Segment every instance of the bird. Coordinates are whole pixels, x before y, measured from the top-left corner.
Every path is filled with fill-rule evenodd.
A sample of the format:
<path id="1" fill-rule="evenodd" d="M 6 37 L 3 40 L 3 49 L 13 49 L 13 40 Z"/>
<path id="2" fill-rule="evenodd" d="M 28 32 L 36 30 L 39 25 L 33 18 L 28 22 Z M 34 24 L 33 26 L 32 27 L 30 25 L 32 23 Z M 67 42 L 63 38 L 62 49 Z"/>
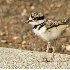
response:
<path id="1" fill-rule="evenodd" d="M 32 14 L 28 17 L 30 18 L 23 23 L 28 23 L 33 26 L 31 27 L 33 28 L 32 31 L 38 36 L 42 39 L 46 41 L 47 41 L 48 45 L 47 43 L 47 48 L 46 52 L 49 52 L 49 50 L 51 47 L 51 42 L 49 41 L 57 39 L 61 34 L 69 25 L 68 26 L 69 20 L 69 18 L 65 19 L 61 21 L 58 21 L 50 19 L 45 18 L 44 14 L 40 12 L 35 12 L 31 13 Z M 52 54 L 52 58 L 54 58 L 54 51 L 55 51 L 53 46 L 52 50 L 53 48 Z"/>

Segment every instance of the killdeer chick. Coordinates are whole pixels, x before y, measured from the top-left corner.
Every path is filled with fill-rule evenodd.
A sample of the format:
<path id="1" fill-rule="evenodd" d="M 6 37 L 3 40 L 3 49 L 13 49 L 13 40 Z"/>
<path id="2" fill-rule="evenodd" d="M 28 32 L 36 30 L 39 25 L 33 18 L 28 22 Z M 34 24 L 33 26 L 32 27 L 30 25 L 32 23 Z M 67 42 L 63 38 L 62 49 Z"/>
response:
<path id="1" fill-rule="evenodd" d="M 47 20 L 41 12 L 36 12 L 32 13 L 27 21 L 24 22 L 27 23 L 28 23 L 32 25 L 33 29 L 33 31 L 36 35 L 45 40 L 48 42 L 47 47 L 47 53 L 49 50 L 50 47 L 51 49 L 50 40 L 54 40 L 55 39 L 59 36 L 61 35 L 61 33 L 69 26 L 65 23 L 68 23 L 68 19 L 63 21 L 59 21 Z M 52 51 L 53 54 L 53 58 L 54 56 L 54 49 L 53 47 L 53 53 Z"/>

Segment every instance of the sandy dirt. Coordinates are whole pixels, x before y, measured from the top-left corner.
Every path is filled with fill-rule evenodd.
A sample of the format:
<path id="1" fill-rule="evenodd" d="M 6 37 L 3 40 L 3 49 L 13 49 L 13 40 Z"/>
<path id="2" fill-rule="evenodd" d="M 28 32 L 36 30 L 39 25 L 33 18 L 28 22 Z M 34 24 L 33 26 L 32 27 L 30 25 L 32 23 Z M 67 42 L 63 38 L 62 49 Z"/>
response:
<path id="1" fill-rule="evenodd" d="M 55 53 L 54 61 L 51 61 L 50 59 L 51 53 L 41 52 L 34 51 L 22 50 L 7 48 L 2 48 L 4 47 L 0 48 L 0 68 L 3 69 L 70 69 L 70 55 L 65 54 L 61 54 L 57 53 L 58 54 Z"/>

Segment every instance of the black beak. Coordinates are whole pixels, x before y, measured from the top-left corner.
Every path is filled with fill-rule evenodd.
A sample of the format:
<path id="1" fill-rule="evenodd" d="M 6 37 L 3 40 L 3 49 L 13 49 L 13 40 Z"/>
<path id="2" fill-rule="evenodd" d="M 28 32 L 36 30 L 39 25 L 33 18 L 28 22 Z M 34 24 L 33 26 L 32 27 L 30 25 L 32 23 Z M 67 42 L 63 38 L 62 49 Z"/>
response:
<path id="1" fill-rule="evenodd" d="M 28 20 L 23 23 L 28 23 L 32 21 L 33 20 Z"/>
<path id="2" fill-rule="evenodd" d="M 28 20 L 23 23 L 29 23 L 29 20 Z"/>

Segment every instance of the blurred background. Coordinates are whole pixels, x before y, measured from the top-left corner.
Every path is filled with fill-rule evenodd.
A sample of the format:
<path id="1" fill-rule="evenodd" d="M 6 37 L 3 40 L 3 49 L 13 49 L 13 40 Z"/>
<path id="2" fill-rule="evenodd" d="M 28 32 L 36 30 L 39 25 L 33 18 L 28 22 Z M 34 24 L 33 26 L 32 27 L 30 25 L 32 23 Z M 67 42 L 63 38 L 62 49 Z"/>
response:
<path id="1" fill-rule="evenodd" d="M 38 37 L 32 32 L 32 27 L 28 24 L 24 24 L 24 21 L 26 21 L 32 12 L 38 12 L 38 11 L 42 12 L 45 16 L 46 18 L 56 20 L 62 20 L 64 18 L 70 17 L 70 0 L 0 0 L 0 47 L 4 47 L 17 49 L 26 50 L 38 51 L 42 52 L 41 51 L 45 52 L 47 44 L 47 42 L 42 40 Z M 66 29 L 65 32 L 64 31 L 60 37 L 58 37 L 58 39 L 56 41 L 57 46 L 56 47 L 56 52 L 63 53 L 65 53 L 70 54 L 70 27 Z M 53 46 L 53 42 L 51 40 L 51 42 Z"/>

